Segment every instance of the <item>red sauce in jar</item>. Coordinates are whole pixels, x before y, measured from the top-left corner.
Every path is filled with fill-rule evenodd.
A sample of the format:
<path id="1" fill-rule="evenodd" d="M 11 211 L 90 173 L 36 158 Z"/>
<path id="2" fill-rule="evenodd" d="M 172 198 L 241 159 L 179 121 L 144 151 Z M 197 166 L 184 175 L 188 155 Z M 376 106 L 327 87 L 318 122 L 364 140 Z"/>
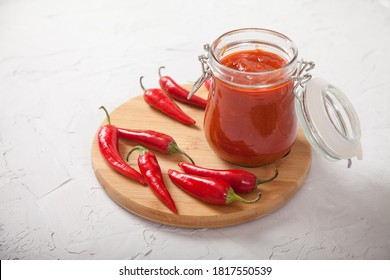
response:
<path id="1" fill-rule="evenodd" d="M 283 82 L 281 77 L 273 75 L 271 80 L 253 80 L 253 85 L 260 84 L 271 85 L 264 88 L 242 87 L 233 85 L 214 77 L 206 110 L 204 122 L 205 134 L 209 144 L 216 154 L 227 161 L 244 166 L 260 166 L 274 162 L 288 153 L 296 138 L 297 130 L 297 122 L 294 108 L 293 79 Z M 286 60 L 276 54 L 257 49 L 235 52 L 226 56 L 219 62 L 228 67 L 243 72 L 263 72 L 279 69 L 287 64 Z M 234 82 L 240 84 L 237 78 Z"/>
<path id="2" fill-rule="evenodd" d="M 286 62 L 283 58 L 273 53 L 264 51 L 259 49 L 249 50 L 237 52 L 231 54 L 225 57 L 221 61 L 221 63 L 230 68 L 241 71 L 246 72 L 262 72 L 274 70 L 279 69 L 284 66 Z"/>

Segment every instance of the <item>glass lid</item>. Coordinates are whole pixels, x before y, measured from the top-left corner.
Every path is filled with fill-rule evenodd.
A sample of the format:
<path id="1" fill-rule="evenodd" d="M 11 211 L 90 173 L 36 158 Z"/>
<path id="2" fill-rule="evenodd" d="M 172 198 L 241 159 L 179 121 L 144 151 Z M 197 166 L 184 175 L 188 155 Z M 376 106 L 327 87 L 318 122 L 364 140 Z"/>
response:
<path id="1" fill-rule="evenodd" d="M 362 159 L 361 134 L 359 119 L 352 105 L 348 99 L 339 89 L 320 78 L 314 78 L 306 83 L 306 90 L 303 90 L 300 95 L 295 98 L 295 107 L 299 123 L 306 137 L 314 149 L 322 155 L 331 160 L 348 160 L 348 168 L 352 163 L 351 159 L 355 157 L 360 160 Z"/>

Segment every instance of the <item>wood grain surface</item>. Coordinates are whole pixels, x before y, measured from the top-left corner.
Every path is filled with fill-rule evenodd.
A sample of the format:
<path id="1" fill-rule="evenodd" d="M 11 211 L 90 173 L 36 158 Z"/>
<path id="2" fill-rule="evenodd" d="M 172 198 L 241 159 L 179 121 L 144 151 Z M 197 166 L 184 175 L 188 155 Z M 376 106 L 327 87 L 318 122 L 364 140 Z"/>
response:
<path id="1" fill-rule="evenodd" d="M 208 145 L 203 133 L 203 120 L 204 110 L 184 104 L 178 103 L 183 110 L 196 120 L 197 124 L 189 126 L 182 124 L 166 116 L 145 103 L 141 91 L 139 96 L 129 100 L 111 112 L 111 123 L 119 127 L 133 129 L 151 129 L 171 135 L 180 147 L 191 156 L 198 165 L 210 168 L 232 168 L 245 169 L 253 173 L 260 178 L 267 178 L 273 175 L 276 166 L 279 170 L 279 176 L 274 181 L 261 185 L 253 192 L 242 196 L 249 199 L 256 197 L 258 191 L 262 191 L 262 198 L 257 203 L 246 204 L 236 201 L 229 205 L 219 206 L 210 205 L 194 198 L 185 193 L 171 182 L 167 174 L 168 169 L 182 170 L 176 164 L 181 161 L 186 161 L 185 157 L 179 154 L 167 155 L 155 152 L 162 170 L 166 185 L 178 209 L 179 214 L 174 214 L 157 198 L 149 187 L 142 186 L 136 182 L 125 177 L 113 170 L 107 165 L 98 148 L 96 135 L 92 144 L 92 162 L 94 171 L 98 180 L 111 198 L 120 205 L 129 211 L 146 219 L 169 225 L 190 228 L 207 228 L 231 226 L 257 219 L 278 209 L 287 203 L 302 186 L 308 174 L 311 164 L 311 147 L 300 130 L 297 139 L 290 153 L 278 162 L 267 166 L 255 168 L 245 168 L 228 163 L 215 155 Z M 137 144 L 126 140 L 120 140 L 119 145 L 120 151 L 123 157 Z M 130 165 L 138 169 L 137 162 L 138 153 L 133 153 L 129 161 Z M 207 97 L 207 90 L 203 86 L 196 94 Z M 189 84 L 183 87 L 190 88 Z M 102 125 L 107 124 L 103 120 Z"/>

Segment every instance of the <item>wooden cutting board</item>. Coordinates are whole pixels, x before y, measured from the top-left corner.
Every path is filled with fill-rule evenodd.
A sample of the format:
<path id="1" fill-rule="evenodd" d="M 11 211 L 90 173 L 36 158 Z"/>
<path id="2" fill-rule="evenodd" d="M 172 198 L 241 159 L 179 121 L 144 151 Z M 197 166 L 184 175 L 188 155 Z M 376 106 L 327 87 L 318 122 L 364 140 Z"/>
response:
<path id="1" fill-rule="evenodd" d="M 210 168 L 232 168 L 245 169 L 253 173 L 261 179 L 268 178 L 274 174 L 275 167 L 279 168 L 279 177 L 273 181 L 259 186 L 257 191 L 241 196 L 248 199 L 256 198 L 258 191 L 262 191 L 262 198 L 257 203 L 246 204 L 236 201 L 229 205 L 219 206 L 207 204 L 188 195 L 172 183 L 167 174 L 168 169 L 182 170 L 176 164 L 181 161 L 187 161 L 185 157 L 179 154 L 167 155 L 155 152 L 162 170 L 166 185 L 178 209 L 179 214 L 174 214 L 157 198 L 149 187 L 142 186 L 136 182 L 125 177 L 113 170 L 107 165 L 98 148 L 96 135 L 93 141 L 92 148 L 92 162 L 94 171 L 98 180 L 112 199 L 129 211 L 144 218 L 167 225 L 190 228 L 207 228 L 231 226 L 257 219 L 276 210 L 286 204 L 302 186 L 308 174 L 311 164 L 311 147 L 300 130 L 297 139 L 290 153 L 275 164 L 257 168 L 245 168 L 233 165 L 217 157 L 209 147 L 203 133 L 203 120 L 204 110 L 184 104 L 178 103 L 183 110 L 196 120 L 196 125 L 188 126 L 180 123 L 164 115 L 146 104 L 141 94 L 118 107 L 110 113 L 112 124 L 122 128 L 137 129 L 149 129 L 159 131 L 170 135 L 174 138 L 181 149 L 188 153 L 198 165 Z M 125 158 L 128 152 L 137 144 L 126 140 L 120 140 L 119 145 L 121 154 Z M 130 158 L 129 164 L 138 170 L 137 161 L 138 153 L 134 153 Z M 203 86 L 197 94 L 206 98 L 208 92 Z M 190 84 L 183 87 L 190 88 Z M 102 125 L 107 123 L 103 120 Z M 102 110 L 102 119 L 104 114 Z"/>

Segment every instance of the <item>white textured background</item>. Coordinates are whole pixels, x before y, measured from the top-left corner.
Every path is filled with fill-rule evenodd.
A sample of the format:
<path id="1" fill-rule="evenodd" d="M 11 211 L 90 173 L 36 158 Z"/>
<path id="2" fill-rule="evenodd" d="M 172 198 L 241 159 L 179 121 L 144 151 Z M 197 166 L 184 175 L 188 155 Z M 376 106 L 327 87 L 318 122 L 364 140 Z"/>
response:
<path id="1" fill-rule="evenodd" d="M 68 0 L 64 1 L 0 0 L 0 259 L 390 259 L 390 74 L 390 0 L 300 1 L 182 1 Z M 364 160 L 359 162 L 355 160 L 351 169 L 346 169 L 346 162 L 330 162 L 314 154 L 312 168 L 305 185 L 285 207 L 259 220 L 230 228 L 193 230 L 170 227 L 142 219 L 122 209 L 108 197 L 95 178 L 91 165 L 90 153 L 93 136 L 104 117 L 98 107 L 103 104 L 111 110 L 140 93 L 138 78 L 143 74 L 149 86 L 157 86 L 157 68 L 165 64 L 168 73 L 181 83 L 193 82 L 201 72 L 197 56 L 203 52 L 202 45 L 227 31 L 242 27 L 261 27 L 277 30 L 292 38 L 299 47 L 300 57 L 317 62 L 314 76 L 326 78 L 344 91 L 358 111 L 361 123 Z"/>

